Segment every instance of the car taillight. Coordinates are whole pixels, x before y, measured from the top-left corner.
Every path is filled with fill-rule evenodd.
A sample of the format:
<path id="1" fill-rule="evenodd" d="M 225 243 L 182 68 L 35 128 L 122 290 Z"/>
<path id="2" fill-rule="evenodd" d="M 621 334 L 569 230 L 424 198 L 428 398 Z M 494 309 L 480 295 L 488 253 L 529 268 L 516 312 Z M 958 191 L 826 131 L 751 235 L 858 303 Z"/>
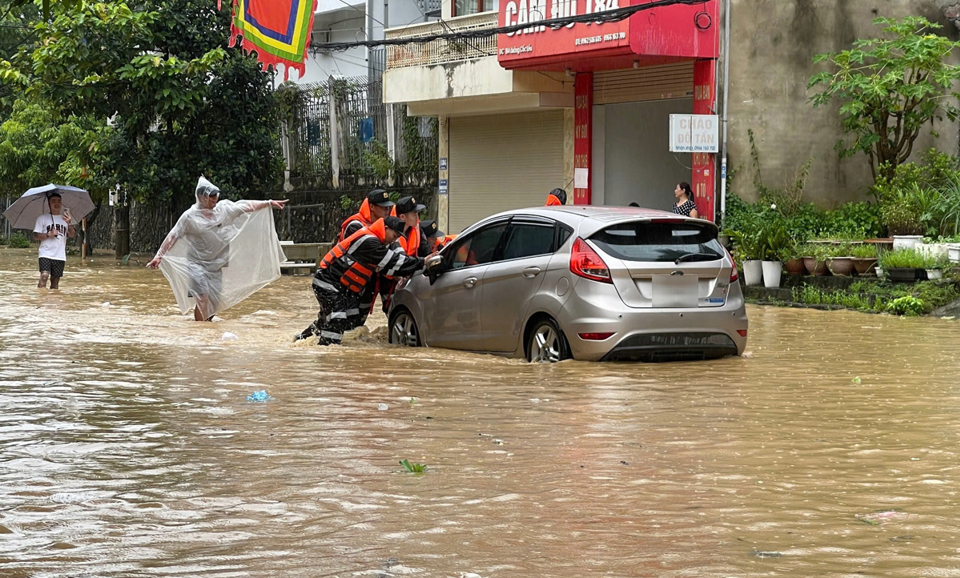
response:
<path id="1" fill-rule="evenodd" d="M 738 282 L 738 272 L 737 267 L 732 255 L 726 247 L 723 247 L 730 261 L 732 268 L 730 279 L 730 283 Z"/>
<path id="2" fill-rule="evenodd" d="M 573 245 L 571 253 L 570 264 L 570 269 L 573 274 L 592 280 L 607 283 L 612 283 L 609 269 L 600 256 L 582 239 L 578 238 Z"/>
<path id="3" fill-rule="evenodd" d="M 737 333 L 742 337 L 747 337 L 748 330 L 744 329 L 740 330 L 737 330 Z"/>
<path id="4" fill-rule="evenodd" d="M 579 337 L 584 340 L 594 340 L 598 341 L 607 339 L 615 333 L 611 332 L 605 332 L 603 333 L 578 333 Z"/>

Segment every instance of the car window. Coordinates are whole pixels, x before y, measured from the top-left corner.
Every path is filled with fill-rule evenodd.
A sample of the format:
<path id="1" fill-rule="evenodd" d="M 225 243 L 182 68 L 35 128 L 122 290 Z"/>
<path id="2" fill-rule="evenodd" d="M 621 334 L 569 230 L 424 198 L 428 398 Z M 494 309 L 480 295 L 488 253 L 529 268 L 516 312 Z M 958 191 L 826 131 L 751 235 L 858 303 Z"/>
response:
<path id="1" fill-rule="evenodd" d="M 721 259 L 724 255 L 724 250 L 717 239 L 716 228 L 692 222 L 668 220 L 670 221 L 643 221 L 614 225 L 598 232 L 590 237 L 604 251 L 617 258 L 630 261 L 655 262 L 668 262 L 683 258 L 692 261 L 711 261 Z"/>
<path id="2" fill-rule="evenodd" d="M 508 231 L 503 256 L 504 260 L 514 259 L 552 253 L 555 233 L 555 228 L 552 224 L 540 223 L 520 223 L 511 223 Z"/>
<path id="3" fill-rule="evenodd" d="M 558 228 L 558 239 L 556 247 L 561 248 L 573 232 L 564 225 L 560 225 Z"/>
<path id="4" fill-rule="evenodd" d="M 472 235 L 457 246 L 452 258 L 450 268 L 455 269 L 488 263 L 492 261 L 501 236 L 507 224 L 499 224 L 484 229 Z"/>

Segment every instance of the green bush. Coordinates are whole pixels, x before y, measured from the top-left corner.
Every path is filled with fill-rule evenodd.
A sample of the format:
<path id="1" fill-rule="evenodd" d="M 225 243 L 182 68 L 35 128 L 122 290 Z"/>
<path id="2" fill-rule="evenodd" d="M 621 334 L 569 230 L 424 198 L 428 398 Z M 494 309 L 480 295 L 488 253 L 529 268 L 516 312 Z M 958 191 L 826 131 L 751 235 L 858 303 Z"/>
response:
<path id="1" fill-rule="evenodd" d="M 885 311 L 899 315 L 916 316 L 924 313 L 924 304 L 922 300 L 912 296 L 908 295 L 893 300 L 887 304 Z"/>
<path id="2" fill-rule="evenodd" d="M 16 233 L 11 236 L 9 246 L 12 248 L 28 248 L 30 245 L 28 238 L 21 233 Z"/>
<path id="3" fill-rule="evenodd" d="M 857 258 L 877 258 L 878 253 L 876 245 L 863 243 L 861 244 L 855 244 L 850 247 L 850 256 Z"/>
<path id="4" fill-rule="evenodd" d="M 929 261 L 930 263 L 930 258 L 913 249 L 898 249 L 900 250 L 884 252 L 879 259 L 879 264 L 883 269 L 900 268 L 914 268 L 912 269 L 925 268 Z"/>

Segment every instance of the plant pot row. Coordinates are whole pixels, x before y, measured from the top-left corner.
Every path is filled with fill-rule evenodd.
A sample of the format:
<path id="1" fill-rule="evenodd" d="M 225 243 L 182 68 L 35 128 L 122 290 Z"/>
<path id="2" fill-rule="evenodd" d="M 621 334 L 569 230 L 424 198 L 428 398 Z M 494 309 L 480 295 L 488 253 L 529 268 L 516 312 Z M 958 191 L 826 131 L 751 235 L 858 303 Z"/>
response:
<path id="1" fill-rule="evenodd" d="M 760 285 L 761 283 L 768 288 L 774 288 L 779 287 L 782 273 L 783 265 L 780 261 L 769 261 L 749 260 L 744 262 L 743 266 L 744 270 L 744 283 L 747 285 Z"/>
<path id="2" fill-rule="evenodd" d="M 866 276 L 873 275 L 878 260 L 874 258 L 840 257 L 832 258 L 821 261 L 813 257 L 802 257 L 804 272 L 794 267 L 798 272 L 793 274 L 807 274 L 819 276 L 835 275 L 840 276 Z"/>

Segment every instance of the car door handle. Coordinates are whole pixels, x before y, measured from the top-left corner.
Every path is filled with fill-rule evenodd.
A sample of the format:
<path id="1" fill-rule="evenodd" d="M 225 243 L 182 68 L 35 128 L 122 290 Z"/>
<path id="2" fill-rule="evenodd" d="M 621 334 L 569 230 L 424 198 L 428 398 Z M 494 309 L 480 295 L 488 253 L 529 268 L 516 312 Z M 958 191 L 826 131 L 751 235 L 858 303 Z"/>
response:
<path id="1" fill-rule="evenodd" d="M 478 280 L 478 278 L 474 277 L 467 277 L 463 282 L 463 286 L 467 288 L 473 288 L 476 284 Z"/>
<path id="2" fill-rule="evenodd" d="M 522 270 L 522 275 L 526 278 L 533 278 L 537 276 L 542 270 L 538 267 L 530 267 Z"/>

